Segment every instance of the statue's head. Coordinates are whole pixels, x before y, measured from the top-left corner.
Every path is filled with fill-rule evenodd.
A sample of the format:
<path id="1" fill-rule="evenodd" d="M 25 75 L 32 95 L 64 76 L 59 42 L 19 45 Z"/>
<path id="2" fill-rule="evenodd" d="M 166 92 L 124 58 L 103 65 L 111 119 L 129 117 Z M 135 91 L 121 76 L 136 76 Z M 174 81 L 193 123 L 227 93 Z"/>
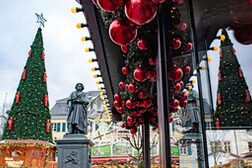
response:
<path id="1" fill-rule="evenodd" d="M 75 87 L 76 90 L 79 91 L 83 91 L 84 89 L 84 85 L 81 83 L 77 83 Z"/>

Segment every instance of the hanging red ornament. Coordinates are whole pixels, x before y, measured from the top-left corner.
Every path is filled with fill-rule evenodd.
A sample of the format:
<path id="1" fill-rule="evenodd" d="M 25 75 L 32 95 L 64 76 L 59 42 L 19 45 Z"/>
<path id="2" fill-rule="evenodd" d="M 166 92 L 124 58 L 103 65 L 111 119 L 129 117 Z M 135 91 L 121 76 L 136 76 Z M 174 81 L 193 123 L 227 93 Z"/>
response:
<path id="1" fill-rule="evenodd" d="M 238 71 L 238 75 L 241 79 L 243 77 L 243 73 L 240 67 L 239 67 Z"/>
<path id="2" fill-rule="evenodd" d="M 183 22 L 179 24 L 179 28 L 181 31 L 185 31 L 187 28 L 187 24 L 184 22 Z"/>
<path id="3" fill-rule="evenodd" d="M 188 44 L 187 42 L 183 49 L 183 51 L 187 53 L 191 51 L 193 46 L 192 42 L 188 42 Z"/>
<path id="4" fill-rule="evenodd" d="M 28 57 L 29 59 L 32 55 L 32 51 L 31 49 L 28 53 Z"/>
<path id="5" fill-rule="evenodd" d="M 219 69 L 218 78 L 219 81 L 222 80 L 222 76 L 221 69 L 220 71 Z"/>
<path id="6" fill-rule="evenodd" d="M 251 102 L 251 98 L 249 90 L 245 90 L 245 102 L 247 103 Z"/>
<path id="7" fill-rule="evenodd" d="M 18 104 L 20 103 L 21 93 L 19 92 L 17 92 L 16 95 L 15 103 Z"/>
<path id="8" fill-rule="evenodd" d="M 137 117 L 138 116 L 138 112 L 136 111 L 134 111 L 130 114 L 134 117 Z"/>
<path id="9" fill-rule="evenodd" d="M 43 100 L 45 108 L 46 107 L 48 107 L 48 96 L 46 95 L 44 95 Z"/>
<path id="10" fill-rule="evenodd" d="M 132 83 L 131 82 L 128 86 L 128 91 L 132 93 L 134 93 L 138 91 L 137 87 Z"/>
<path id="11" fill-rule="evenodd" d="M 23 70 L 22 79 L 25 80 L 27 76 L 26 69 Z"/>
<path id="12" fill-rule="evenodd" d="M 121 106 L 124 107 L 125 107 L 126 104 L 125 101 L 121 101 Z"/>
<path id="13" fill-rule="evenodd" d="M 166 1 L 167 0 L 155 0 L 156 3 L 162 3 Z"/>
<path id="14" fill-rule="evenodd" d="M 141 91 L 138 93 L 138 97 L 141 99 L 143 99 L 147 98 L 147 94 L 145 92 Z"/>
<path id="15" fill-rule="evenodd" d="M 45 55 L 43 50 L 41 54 L 41 59 L 44 60 L 45 59 Z"/>
<path id="16" fill-rule="evenodd" d="M 182 89 L 184 87 L 184 83 L 185 82 L 181 81 L 179 83 L 181 86 Z"/>
<path id="17" fill-rule="evenodd" d="M 177 108 L 179 106 L 180 102 L 176 99 L 175 98 L 171 100 L 170 105 L 173 109 Z"/>
<path id="18" fill-rule="evenodd" d="M 171 123 L 173 120 L 173 116 L 171 115 L 169 115 L 169 122 Z"/>
<path id="19" fill-rule="evenodd" d="M 141 105 L 141 106 L 145 108 L 149 108 L 152 104 L 150 99 L 145 99 L 145 101 L 144 99 Z"/>
<path id="20" fill-rule="evenodd" d="M 130 133 L 134 135 L 135 133 L 136 135 L 137 130 L 132 128 L 130 129 Z"/>
<path id="21" fill-rule="evenodd" d="M 12 117 L 10 117 L 8 121 L 8 129 L 9 131 L 13 130 L 13 121 L 14 121 Z"/>
<path id="22" fill-rule="evenodd" d="M 46 130 L 45 128 L 46 133 L 49 133 L 50 131 L 50 120 L 47 120 L 46 123 Z"/>
<path id="23" fill-rule="evenodd" d="M 181 46 L 181 40 L 177 38 L 175 39 L 173 39 L 172 42 L 172 46 L 171 46 L 173 50 L 176 50 L 180 48 Z"/>
<path id="24" fill-rule="evenodd" d="M 97 3 L 101 9 L 107 12 L 112 12 L 120 8 L 123 4 L 124 0 L 97 0 Z"/>
<path id="25" fill-rule="evenodd" d="M 127 118 L 127 124 L 130 126 L 132 126 L 134 121 L 133 117 L 129 116 Z"/>
<path id="26" fill-rule="evenodd" d="M 184 69 L 184 73 L 187 74 L 188 74 L 192 71 L 191 70 L 190 66 L 186 66 Z"/>
<path id="27" fill-rule="evenodd" d="M 146 74 L 147 78 L 151 81 L 156 81 L 156 71 L 147 71 Z"/>
<path id="28" fill-rule="evenodd" d="M 185 107 L 187 104 L 187 100 L 182 100 L 181 102 L 180 100 L 180 105 L 181 107 Z"/>
<path id="29" fill-rule="evenodd" d="M 114 100 L 119 101 L 121 101 L 121 97 L 120 94 L 116 93 L 115 95 L 114 93 Z"/>
<path id="30" fill-rule="evenodd" d="M 127 45 L 123 45 L 122 44 L 121 49 L 124 53 L 128 53 L 129 48 L 128 47 Z"/>
<path id="31" fill-rule="evenodd" d="M 154 66 L 156 65 L 156 59 L 155 59 L 151 57 L 151 58 L 148 59 L 148 64 Z"/>
<path id="32" fill-rule="evenodd" d="M 125 90 L 128 90 L 128 84 L 125 85 Z"/>
<path id="33" fill-rule="evenodd" d="M 137 43 L 137 45 L 140 50 L 144 51 L 148 50 L 149 46 L 148 42 L 143 39 L 139 39 Z"/>
<path id="34" fill-rule="evenodd" d="M 134 24 L 130 23 L 131 22 L 124 21 L 121 19 L 116 19 L 110 24 L 109 31 L 109 35 L 111 39 L 115 44 L 120 45 L 126 45 L 130 43 L 136 38 L 137 34 L 137 29 Z"/>
<path id="35" fill-rule="evenodd" d="M 219 106 L 222 105 L 222 98 L 221 93 L 217 93 L 217 103 Z"/>
<path id="36" fill-rule="evenodd" d="M 45 71 L 43 77 L 43 82 L 46 83 L 47 79 L 47 75 Z"/>
<path id="37" fill-rule="evenodd" d="M 120 81 L 122 82 L 119 82 L 119 87 L 122 91 L 125 87 L 125 86 L 124 82 Z"/>
<path id="38" fill-rule="evenodd" d="M 176 83 L 175 85 L 174 92 L 177 93 L 181 90 L 182 87 L 181 87 L 180 83 Z"/>
<path id="39" fill-rule="evenodd" d="M 155 18 L 157 11 L 157 7 L 156 3 L 152 0 L 128 0 L 126 4 L 124 9 L 126 17 L 132 22 L 138 25 L 142 25 L 146 24 L 150 22 Z"/>
<path id="40" fill-rule="evenodd" d="M 125 75 L 128 75 L 129 73 L 129 67 L 128 66 L 124 66 L 122 69 L 122 73 Z"/>
<path id="41" fill-rule="evenodd" d="M 146 74 L 146 70 L 142 67 L 138 67 L 134 70 L 133 75 L 134 79 L 139 82 L 144 82 L 147 78 Z"/>
<path id="42" fill-rule="evenodd" d="M 114 107 L 117 108 L 121 107 L 119 101 L 117 100 L 116 99 L 113 103 Z"/>
<path id="43" fill-rule="evenodd" d="M 219 130 L 220 128 L 220 122 L 218 118 L 217 118 L 215 122 L 216 129 Z"/>
<path id="44" fill-rule="evenodd" d="M 128 99 L 126 102 L 126 107 L 129 109 L 133 109 L 135 106 L 132 100 L 133 99 Z"/>
<path id="45" fill-rule="evenodd" d="M 183 72 L 181 68 L 176 65 L 175 64 L 172 70 L 171 71 L 173 72 L 169 72 L 168 75 L 168 79 L 171 81 L 176 82 L 180 80 L 183 76 Z"/>

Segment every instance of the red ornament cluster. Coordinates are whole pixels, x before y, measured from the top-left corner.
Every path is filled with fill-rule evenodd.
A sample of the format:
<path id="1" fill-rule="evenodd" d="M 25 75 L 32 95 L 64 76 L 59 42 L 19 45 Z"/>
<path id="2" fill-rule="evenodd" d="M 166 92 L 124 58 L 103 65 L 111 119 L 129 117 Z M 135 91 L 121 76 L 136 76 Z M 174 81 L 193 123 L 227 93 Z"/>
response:
<path id="1" fill-rule="evenodd" d="M 48 96 L 46 95 L 44 95 L 43 99 L 43 103 L 45 107 L 48 107 Z"/>
<path id="2" fill-rule="evenodd" d="M 22 75 L 22 79 L 25 80 L 27 76 L 26 69 L 24 69 Z"/>
<path id="3" fill-rule="evenodd" d="M 43 50 L 41 54 L 41 59 L 44 60 L 45 59 L 45 55 Z"/>
<path id="4" fill-rule="evenodd" d="M 12 117 L 10 117 L 8 121 L 8 129 L 9 131 L 13 130 L 13 123 L 14 121 Z"/>
<path id="5" fill-rule="evenodd" d="M 15 103 L 18 104 L 20 103 L 21 95 L 22 94 L 18 91 L 16 94 L 15 99 Z"/>
<path id="6" fill-rule="evenodd" d="M 47 120 L 45 126 L 45 132 L 48 133 L 50 132 L 50 120 Z"/>

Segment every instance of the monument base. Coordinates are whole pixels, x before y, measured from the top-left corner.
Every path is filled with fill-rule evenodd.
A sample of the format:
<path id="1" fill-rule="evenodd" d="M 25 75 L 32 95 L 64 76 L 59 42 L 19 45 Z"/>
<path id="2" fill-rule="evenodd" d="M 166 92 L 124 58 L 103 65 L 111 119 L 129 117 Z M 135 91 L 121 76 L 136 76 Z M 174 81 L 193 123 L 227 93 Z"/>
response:
<path id="1" fill-rule="evenodd" d="M 63 139 L 56 140 L 57 145 L 58 149 L 58 168 L 89 168 L 91 164 L 91 157 L 90 159 L 91 152 L 91 148 L 94 144 L 91 140 L 87 139 L 87 137 L 83 134 L 68 134 L 64 135 Z"/>

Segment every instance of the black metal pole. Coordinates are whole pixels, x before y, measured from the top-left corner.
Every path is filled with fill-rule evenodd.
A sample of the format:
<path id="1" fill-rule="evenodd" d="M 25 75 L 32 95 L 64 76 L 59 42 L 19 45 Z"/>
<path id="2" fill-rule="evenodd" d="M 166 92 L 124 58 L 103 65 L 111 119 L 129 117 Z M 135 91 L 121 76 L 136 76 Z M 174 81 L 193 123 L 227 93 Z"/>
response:
<path id="1" fill-rule="evenodd" d="M 143 150 L 144 164 L 144 168 L 150 168 L 150 140 L 149 119 L 148 115 L 145 112 L 144 119 L 144 124 L 142 132 L 143 130 Z"/>
<path id="2" fill-rule="evenodd" d="M 168 12 L 169 2 L 171 1 L 167 1 L 162 4 L 161 5 L 159 9 L 158 24 L 158 60 L 157 71 L 159 75 L 157 82 L 158 109 L 159 115 L 158 113 L 159 125 L 160 147 L 160 168 L 170 168 L 171 166 L 171 158 L 170 141 L 169 120 L 168 122 L 169 114 L 169 105 L 168 107 L 169 102 L 169 98 L 168 79 L 167 80 L 168 71 L 167 65 L 171 60 L 171 55 L 168 43 L 170 39 L 169 38 L 168 32 L 169 28 L 169 21 L 167 16 Z"/>
<path id="3" fill-rule="evenodd" d="M 195 24 L 193 7 L 192 0 L 189 0 L 189 9 L 190 15 L 191 27 L 193 39 L 193 43 L 195 58 L 196 65 L 197 71 L 197 76 L 199 95 L 200 111 L 201 117 L 202 135 L 203 142 L 203 146 L 205 165 L 206 168 L 209 168 L 208 157 L 207 144 L 206 129 L 204 117 L 204 106 L 202 92 L 202 87 L 200 71 L 199 67 L 200 61 L 199 63 L 198 46 L 196 31 L 196 27 Z"/>

